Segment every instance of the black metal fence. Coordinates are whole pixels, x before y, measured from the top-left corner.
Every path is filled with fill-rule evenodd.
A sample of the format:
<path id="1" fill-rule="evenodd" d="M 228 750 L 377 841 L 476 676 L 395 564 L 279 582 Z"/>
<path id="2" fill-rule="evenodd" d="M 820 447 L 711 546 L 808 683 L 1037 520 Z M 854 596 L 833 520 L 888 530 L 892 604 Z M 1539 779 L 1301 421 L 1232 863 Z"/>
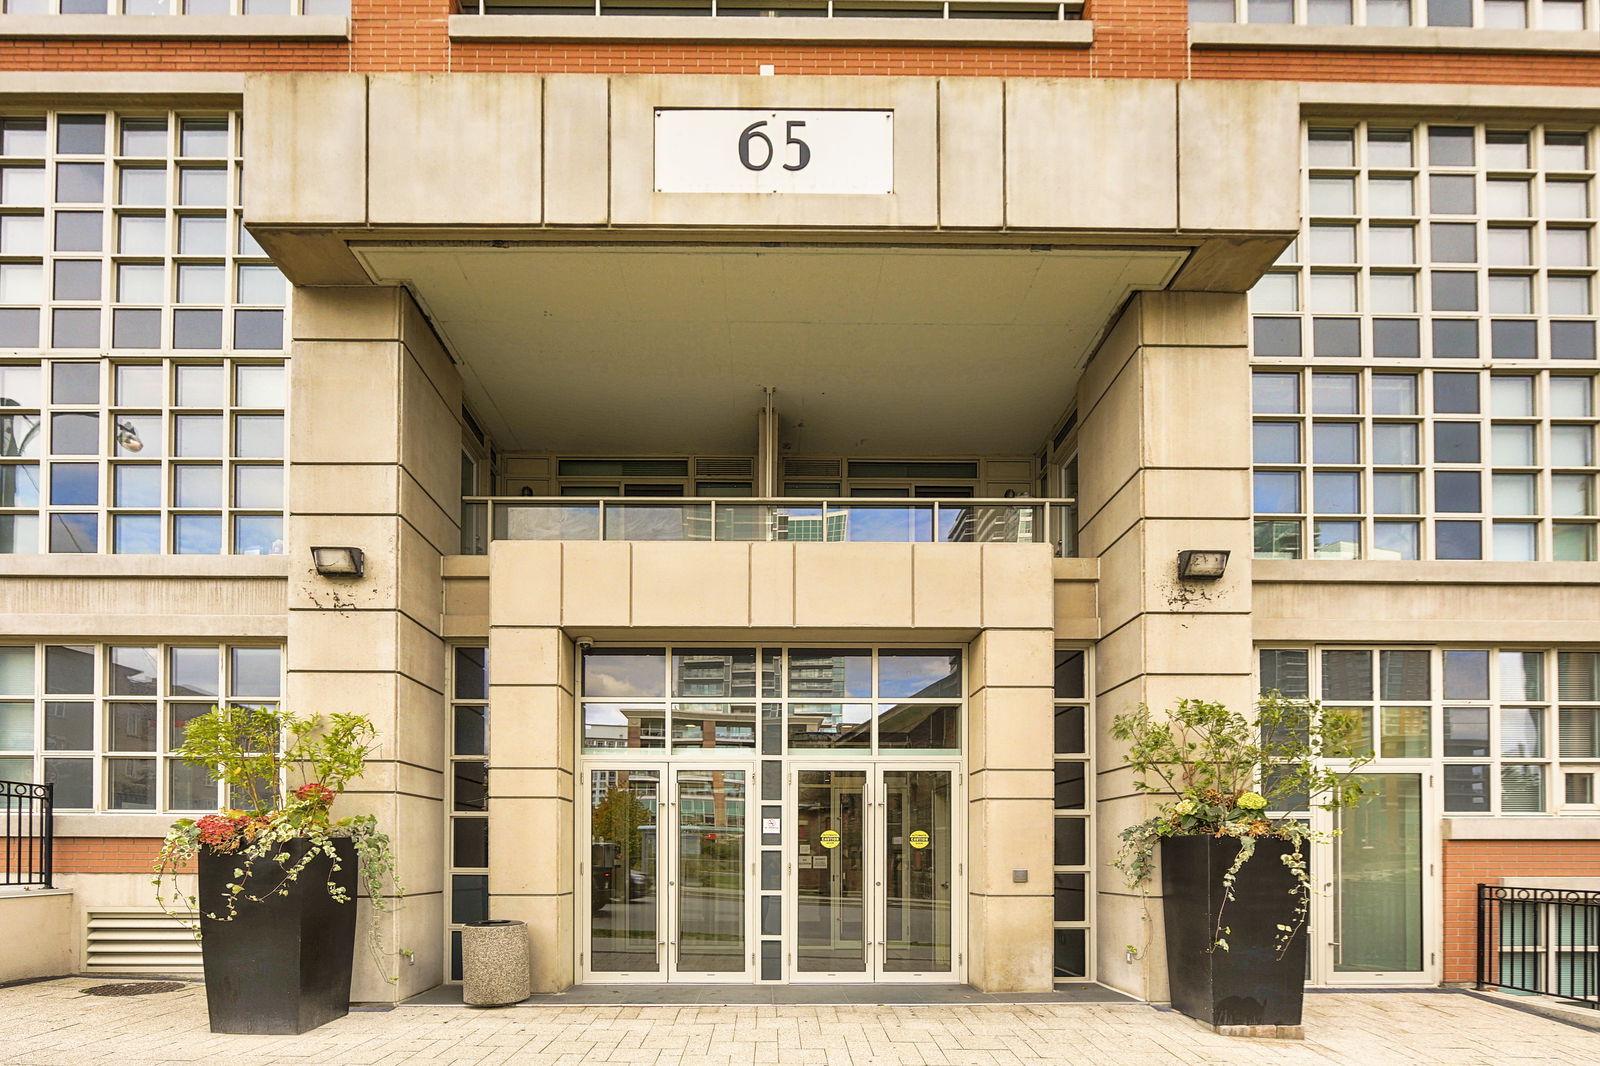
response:
<path id="1" fill-rule="evenodd" d="M 3 856 L 3 867 L 0 871 L 0 886 L 28 886 L 53 887 L 53 785 L 0 781 L 0 852 Z"/>
<path id="2" fill-rule="evenodd" d="M 1476 986 L 1542 994 L 1600 1009 L 1600 891 L 1528 888 L 1480 884 L 1478 888 Z"/>

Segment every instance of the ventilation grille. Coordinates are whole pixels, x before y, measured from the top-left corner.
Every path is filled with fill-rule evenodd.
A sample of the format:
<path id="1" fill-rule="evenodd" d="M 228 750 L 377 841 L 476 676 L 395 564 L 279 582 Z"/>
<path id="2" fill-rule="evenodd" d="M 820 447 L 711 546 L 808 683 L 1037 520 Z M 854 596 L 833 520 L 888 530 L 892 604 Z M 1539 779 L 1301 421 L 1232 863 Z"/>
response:
<path id="1" fill-rule="evenodd" d="M 696 458 L 695 463 L 695 476 L 702 478 L 718 477 L 751 478 L 754 474 L 754 458 Z"/>
<path id="2" fill-rule="evenodd" d="M 801 478 L 836 478 L 841 476 L 841 459 L 832 459 L 793 458 L 784 460 L 783 472 L 786 477 Z"/>
<path id="3" fill-rule="evenodd" d="M 132 974 L 199 975 L 203 970 L 199 942 L 185 925 L 161 910 L 134 910 L 88 911 L 83 971 L 94 974 Z"/>

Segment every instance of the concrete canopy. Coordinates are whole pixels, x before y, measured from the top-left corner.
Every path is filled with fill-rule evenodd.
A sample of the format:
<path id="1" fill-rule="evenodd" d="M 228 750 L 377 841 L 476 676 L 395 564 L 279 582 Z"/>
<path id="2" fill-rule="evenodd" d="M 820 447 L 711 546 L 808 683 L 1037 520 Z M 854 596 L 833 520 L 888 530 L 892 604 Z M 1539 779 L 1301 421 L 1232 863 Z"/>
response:
<path id="1" fill-rule="evenodd" d="M 784 446 L 796 453 L 853 455 L 1032 454 L 1065 409 L 1093 346 L 1134 290 L 1164 288 L 1185 259 L 1182 249 L 775 246 L 473 245 L 405 244 L 353 246 L 374 281 L 408 285 L 460 363 L 467 400 L 506 449 L 534 451 L 751 453 L 764 386 L 775 387 Z"/>

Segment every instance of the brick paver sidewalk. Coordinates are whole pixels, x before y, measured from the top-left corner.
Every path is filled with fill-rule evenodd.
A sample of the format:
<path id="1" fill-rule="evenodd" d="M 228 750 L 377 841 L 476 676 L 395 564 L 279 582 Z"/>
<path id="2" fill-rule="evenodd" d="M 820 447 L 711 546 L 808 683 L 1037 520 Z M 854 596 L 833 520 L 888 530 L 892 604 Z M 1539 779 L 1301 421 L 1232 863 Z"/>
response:
<path id="1" fill-rule="evenodd" d="M 757 1063 L 791 1063 L 824 1066 L 984 1066 L 1041 1063 L 1093 1066 L 1189 1066 L 1202 1063 L 1379 1066 L 1408 1063 L 1478 1066 L 1600 1063 L 1600 1034 L 1456 993 L 1322 994 L 1308 996 L 1304 1043 L 1220 1038 L 1179 1015 L 1139 1005 L 1020 1004 L 1016 1005 L 536 1007 L 484 1011 L 450 1007 L 406 1007 L 387 1012 L 359 1012 L 299 1038 L 216 1036 L 207 1032 L 203 990 L 195 985 L 173 993 L 125 998 L 83 996 L 95 980 L 78 977 L 0 989 L 0 1063 L 10 1066 L 144 1066 L 211 1063 L 244 1066 L 496 1066 L 505 1062 L 537 1066 L 744 1066 Z"/>

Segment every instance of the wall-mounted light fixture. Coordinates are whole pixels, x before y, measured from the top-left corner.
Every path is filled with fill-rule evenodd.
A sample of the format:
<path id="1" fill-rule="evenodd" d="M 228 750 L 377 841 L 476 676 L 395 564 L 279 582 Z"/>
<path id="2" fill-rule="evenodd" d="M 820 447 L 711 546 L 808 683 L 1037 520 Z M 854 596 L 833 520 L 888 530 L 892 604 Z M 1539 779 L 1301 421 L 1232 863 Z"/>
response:
<path id="1" fill-rule="evenodd" d="M 1177 553 L 1177 569 L 1179 578 L 1183 580 L 1213 580 L 1221 578 L 1225 572 L 1230 552 L 1226 550 L 1184 550 Z"/>
<path id="2" fill-rule="evenodd" d="M 315 568 L 318 574 L 325 577 L 362 577 L 364 573 L 364 553 L 360 548 L 344 546 L 322 546 L 311 548 Z"/>

